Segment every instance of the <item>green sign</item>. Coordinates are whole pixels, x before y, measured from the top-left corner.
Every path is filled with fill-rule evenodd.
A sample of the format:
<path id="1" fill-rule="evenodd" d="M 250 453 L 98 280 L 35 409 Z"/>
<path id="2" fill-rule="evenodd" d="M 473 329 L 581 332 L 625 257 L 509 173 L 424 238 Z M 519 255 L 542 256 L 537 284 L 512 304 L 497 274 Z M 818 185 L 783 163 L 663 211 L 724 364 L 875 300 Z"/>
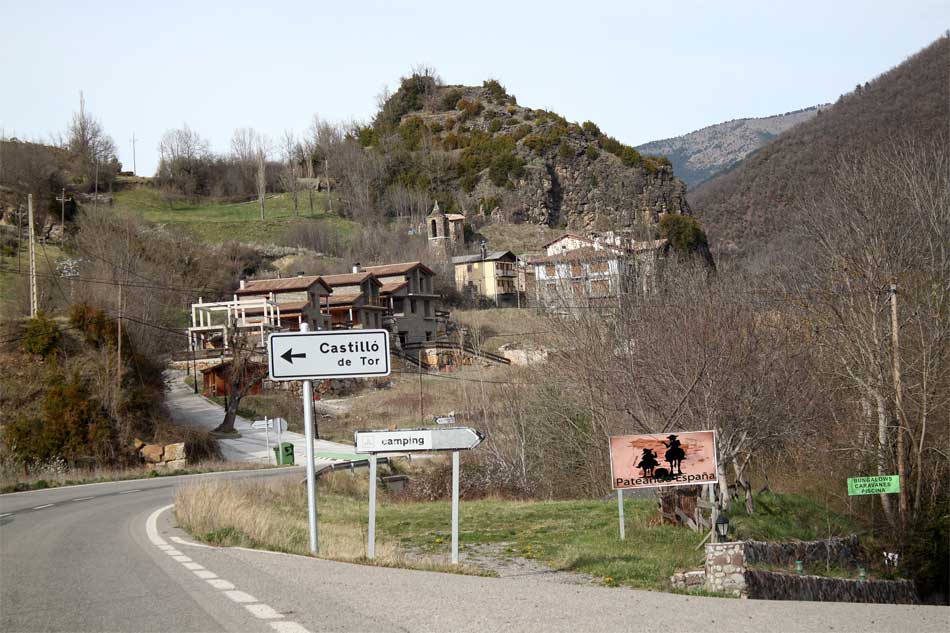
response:
<path id="1" fill-rule="evenodd" d="M 892 476 L 879 476 L 852 478 L 848 478 L 848 496 L 890 493 L 900 493 L 900 482 L 898 474 Z"/>

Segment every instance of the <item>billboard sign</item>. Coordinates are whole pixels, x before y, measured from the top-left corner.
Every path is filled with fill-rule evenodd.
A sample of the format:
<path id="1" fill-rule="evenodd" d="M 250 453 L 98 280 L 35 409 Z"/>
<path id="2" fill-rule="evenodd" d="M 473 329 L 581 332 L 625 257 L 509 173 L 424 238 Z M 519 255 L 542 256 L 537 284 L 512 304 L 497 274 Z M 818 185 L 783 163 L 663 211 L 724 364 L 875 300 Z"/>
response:
<path id="1" fill-rule="evenodd" d="M 668 486 L 709 484 L 717 482 L 717 459 L 715 431 L 700 431 L 696 432 L 665 433 L 648 435 L 615 436 L 609 438 L 611 465 L 611 484 L 614 489 L 635 489 Z"/>
<path id="2" fill-rule="evenodd" d="M 885 475 L 878 476 L 851 478 L 847 478 L 848 494 L 850 496 L 896 493 L 900 493 L 900 479 L 898 475 Z"/>

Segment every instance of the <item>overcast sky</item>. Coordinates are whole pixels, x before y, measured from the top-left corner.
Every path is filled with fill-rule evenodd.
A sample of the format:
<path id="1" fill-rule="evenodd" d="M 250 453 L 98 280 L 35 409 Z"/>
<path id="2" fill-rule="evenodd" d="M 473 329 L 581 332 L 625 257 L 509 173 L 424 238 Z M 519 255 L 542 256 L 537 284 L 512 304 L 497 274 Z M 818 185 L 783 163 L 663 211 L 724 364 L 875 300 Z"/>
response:
<path id="1" fill-rule="evenodd" d="M 945 0 L 835 0 L 674 2 L 663 0 L 535 2 L 473 0 L 450 2 L 277 1 L 177 2 L 0 0 L 0 132 L 25 139 L 43 140 L 64 130 L 83 90 L 88 108 L 117 142 L 125 168 L 132 169 L 131 136 L 136 135 L 138 173 L 153 175 L 161 133 L 185 123 L 210 140 L 215 151 L 225 151 L 234 128 L 249 126 L 276 137 L 286 129 L 304 130 L 315 113 L 328 120 L 369 119 L 384 84 L 394 88 L 415 63 L 433 65 L 447 83 L 477 84 L 489 76 L 499 79 L 522 105 L 553 110 L 574 121 L 594 120 L 607 133 L 631 145 L 677 135 L 732 118 L 772 115 L 829 101 L 896 65 L 940 36 L 950 25 L 950 3 Z"/>

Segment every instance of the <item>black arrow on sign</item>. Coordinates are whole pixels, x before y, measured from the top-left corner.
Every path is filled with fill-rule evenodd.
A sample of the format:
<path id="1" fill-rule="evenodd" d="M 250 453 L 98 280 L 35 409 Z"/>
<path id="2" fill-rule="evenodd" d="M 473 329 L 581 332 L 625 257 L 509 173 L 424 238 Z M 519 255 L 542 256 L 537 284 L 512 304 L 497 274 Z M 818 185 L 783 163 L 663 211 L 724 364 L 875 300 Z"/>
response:
<path id="1" fill-rule="evenodd" d="M 289 363 L 293 364 L 293 358 L 306 358 L 306 353 L 293 354 L 291 348 L 281 355 L 281 359 L 282 358 Z"/>

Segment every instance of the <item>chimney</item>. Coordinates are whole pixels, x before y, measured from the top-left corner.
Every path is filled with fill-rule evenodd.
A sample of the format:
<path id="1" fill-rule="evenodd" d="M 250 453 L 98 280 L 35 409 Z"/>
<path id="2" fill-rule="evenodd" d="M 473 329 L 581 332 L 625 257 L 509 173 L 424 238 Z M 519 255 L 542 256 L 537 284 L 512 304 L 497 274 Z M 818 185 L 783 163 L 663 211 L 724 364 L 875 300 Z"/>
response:
<path id="1" fill-rule="evenodd" d="M 481 253 L 481 257 L 483 261 L 487 258 L 487 244 L 485 240 L 482 240 L 480 244 Z"/>
<path id="2" fill-rule="evenodd" d="M 352 273 L 355 274 L 362 272 L 362 268 L 359 262 L 355 262 L 352 266 Z"/>
<path id="3" fill-rule="evenodd" d="M 239 281 L 239 286 L 241 290 L 245 289 L 246 285 L 246 277 L 242 275 Z"/>
<path id="4" fill-rule="evenodd" d="M 297 278 L 302 277 L 304 276 L 304 272 L 302 271 L 298 271 L 297 274 Z"/>

